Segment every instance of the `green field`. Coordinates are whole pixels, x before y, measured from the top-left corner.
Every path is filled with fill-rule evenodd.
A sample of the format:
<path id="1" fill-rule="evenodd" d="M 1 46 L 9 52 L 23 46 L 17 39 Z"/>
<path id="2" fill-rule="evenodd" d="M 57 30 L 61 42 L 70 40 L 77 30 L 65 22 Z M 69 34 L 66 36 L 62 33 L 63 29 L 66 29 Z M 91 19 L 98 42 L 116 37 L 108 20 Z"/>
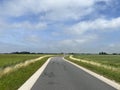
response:
<path id="1" fill-rule="evenodd" d="M 118 68 L 120 68 L 120 55 L 74 55 L 75 58 L 78 58 L 86 60 L 91 61 L 97 62 L 102 64 L 107 65 Z"/>
<path id="2" fill-rule="evenodd" d="M 74 58 L 77 58 L 82 60 L 82 61 L 78 61 L 71 59 L 69 56 L 65 57 L 65 58 L 75 63 L 88 69 L 92 70 L 92 71 L 102 75 L 106 77 L 119 83 L 120 83 L 120 55 L 73 55 Z M 86 62 L 82 62 L 84 61 L 88 61 Z"/>
<path id="3" fill-rule="evenodd" d="M 19 68 L 20 69 L 13 71 L 15 72 L 9 73 L 5 75 L 1 78 L 0 79 L 0 90 L 17 90 L 27 79 L 41 67 L 50 56 L 48 57 L 46 57 L 34 63 L 32 63 L 29 65 L 25 67 Z"/>
<path id="4" fill-rule="evenodd" d="M 0 76 L 1 74 L 0 79 L 0 90 L 17 90 L 27 79 L 41 67 L 49 57 L 50 57 L 52 56 L 48 56 L 39 54 L 0 54 Z M 37 61 L 34 61 L 35 58 L 41 57 L 43 56 L 47 56 Z M 24 66 L 14 67 L 17 65 L 22 65 Z M 7 72 L 6 71 L 8 72 L 4 74 L 3 73 L 3 72 Z M 10 68 L 8 70 L 7 69 L 7 68 Z M 9 70 L 10 70 L 12 71 L 8 71 Z M 32 59 L 34 60 L 31 60 Z M 26 61 L 27 60 L 29 61 Z M 32 61 L 34 62 L 31 62 Z"/>
<path id="5" fill-rule="evenodd" d="M 23 62 L 26 60 L 33 59 L 41 56 L 43 55 L 35 54 L 0 54 L 0 68 L 4 68 L 8 66 L 10 66 L 18 63 Z"/>

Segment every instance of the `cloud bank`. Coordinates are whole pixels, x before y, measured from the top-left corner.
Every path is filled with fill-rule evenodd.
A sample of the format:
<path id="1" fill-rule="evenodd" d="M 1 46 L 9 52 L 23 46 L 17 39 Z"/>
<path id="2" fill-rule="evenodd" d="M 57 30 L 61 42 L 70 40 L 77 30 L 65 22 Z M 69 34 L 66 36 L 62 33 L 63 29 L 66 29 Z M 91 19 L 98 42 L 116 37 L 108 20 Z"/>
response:
<path id="1" fill-rule="evenodd" d="M 18 0 L 20 1 L 14 0 L 4 0 L 0 2 L 0 39 L 1 47 L 0 52 L 9 52 L 17 50 L 19 51 L 24 50 L 39 52 L 97 52 L 107 50 L 105 51 L 112 52 L 119 52 L 117 51 L 116 51 L 115 47 L 109 47 L 110 45 L 119 46 L 119 42 L 118 37 L 119 39 L 120 18 L 120 14 L 117 10 L 120 8 L 118 4 L 116 4 L 120 2 L 119 1 L 107 0 Z M 8 49 L 12 47 L 13 47 L 16 46 L 16 48 L 14 49 Z M 8 47 L 3 50 L 4 46 Z"/>

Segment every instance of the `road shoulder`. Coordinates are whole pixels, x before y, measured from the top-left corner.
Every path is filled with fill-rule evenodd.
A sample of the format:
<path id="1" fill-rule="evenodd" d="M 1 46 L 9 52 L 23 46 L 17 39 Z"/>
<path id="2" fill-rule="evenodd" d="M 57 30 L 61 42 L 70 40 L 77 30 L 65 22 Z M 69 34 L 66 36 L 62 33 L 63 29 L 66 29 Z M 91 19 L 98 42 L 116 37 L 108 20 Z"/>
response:
<path id="1" fill-rule="evenodd" d="M 41 69 L 38 69 L 26 82 L 17 90 L 30 90 L 40 76 L 50 61 L 51 58 L 50 58 L 42 65 L 43 66 L 39 68 Z"/>
<path id="2" fill-rule="evenodd" d="M 120 85 L 117 83 L 113 81 L 102 76 L 98 74 L 87 69 L 72 62 L 64 58 L 63 58 L 66 62 L 70 63 L 79 68 L 93 76 L 104 82 L 109 85 L 113 87 L 118 90 L 120 90 Z"/>

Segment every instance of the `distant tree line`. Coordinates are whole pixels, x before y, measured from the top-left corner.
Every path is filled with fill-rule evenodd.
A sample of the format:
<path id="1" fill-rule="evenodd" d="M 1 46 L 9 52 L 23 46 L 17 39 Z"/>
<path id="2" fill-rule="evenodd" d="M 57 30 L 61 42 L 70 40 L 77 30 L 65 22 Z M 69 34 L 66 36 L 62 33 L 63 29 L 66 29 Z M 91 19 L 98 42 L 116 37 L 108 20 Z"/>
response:
<path id="1" fill-rule="evenodd" d="M 10 54 L 63 54 L 63 53 L 36 53 L 36 52 L 21 51 L 21 52 L 17 51 L 16 52 L 11 52 Z M 9 53 L 8 53 L 9 54 Z"/>
<path id="2" fill-rule="evenodd" d="M 18 52 L 20 51 L 15 51 L 17 52 L 5 53 L 3 54 L 55 54 L 53 55 L 57 54 L 58 56 L 58 54 L 71 55 L 80 55 L 78 54 L 85 55 L 90 55 L 94 54 L 105 55 L 120 55 L 120 53 L 111 53 L 111 54 L 103 51 L 98 53 L 72 53 L 74 52 L 68 53 L 63 53 L 65 52 L 57 53 L 38 53 L 34 52 L 22 51 Z"/>
<path id="3" fill-rule="evenodd" d="M 99 55 L 109 55 L 109 54 L 105 52 L 99 52 Z M 120 53 L 113 53 L 111 54 L 110 55 L 120 55 Z"/>
<path id="4" fill-rule="evenodd" d="M 30 52 L 24 51 L 20 52 L 12 52 L 12 54 L 30 54 Z"/>
<path id="5" fill-rule="evenodd" d="M 16 51 L 18 52 L 13 52 L 10 54 L 45 54 L 43 53 L 37 53 L 33 52 L 23 51 L 20 52 Z"/>
<path id="6" fill-rule="evenodd" d="M 105 52 L 99 52 L 99 55 L 107 55 L 107 53 Z"/>

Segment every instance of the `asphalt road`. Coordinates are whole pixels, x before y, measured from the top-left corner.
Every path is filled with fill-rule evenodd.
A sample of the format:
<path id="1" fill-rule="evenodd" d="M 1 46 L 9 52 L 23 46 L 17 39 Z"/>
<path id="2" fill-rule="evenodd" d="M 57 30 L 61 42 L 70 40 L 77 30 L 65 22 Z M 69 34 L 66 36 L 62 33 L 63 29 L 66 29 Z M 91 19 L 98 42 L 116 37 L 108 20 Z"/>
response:
<path id="1" fill-rule="evenodd" d="M 112 87 L 101 81 L 87 73 L 73 65 L 63 60 L 62 57 L 54 57 L 56 58 L 52 58 L 48 65 L 42 74 L 36 82 L 32 88 L 32 90 L 117 90 Z"/>

